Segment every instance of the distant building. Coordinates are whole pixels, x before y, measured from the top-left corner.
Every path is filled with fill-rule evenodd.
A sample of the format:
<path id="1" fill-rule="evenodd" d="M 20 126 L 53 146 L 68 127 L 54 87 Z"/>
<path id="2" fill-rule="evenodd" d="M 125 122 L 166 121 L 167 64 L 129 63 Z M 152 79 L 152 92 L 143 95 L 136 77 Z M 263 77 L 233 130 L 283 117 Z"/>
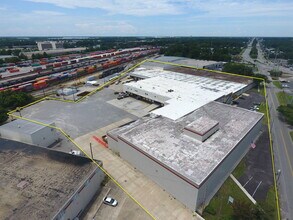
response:
<path id="1" fill-rule="evenodd" d="M 88 158 L 77 156 L 62 152 L 29 145 L 0 138 L 0 156 L 1 166 L 0 175 L 1 173 L 0 184 L 1 188 L 0 192 L 1 196 L 1 204 L 0 219 L 37 219 L 68 220 L 79 219 L 90 202 L 99 190 L 105 175 L 101 169 Z M 96 163 L 102 166 L 102 162 L 97 160 Z"/>
<path id="2" fill-rule="evenodd" d="M 56 129 L 41 125 L 24 120 L 17 119 L 4 125 L 0 126 L 0 138 L 2 138 L 16 141 L 32 145 L 43 147 L 48 147 L 53 144 L 57 142 L 59 138 L 57 134 Z M 52 122 L 42 122 L 44 123 L 54 126 L 56 125 Z"/>
<path id="3" fill-rule="evenodd" d="M 76 52 L 81 52 L 87 49 L 85 48 L 87 47 L 79 47 L 77 48 L 70 48 L 62 49 L 64 48 L 58 49 L 56 49 L 52 50 L 54 49 L 43 51 L 35 51 L 27 52 L 23 52 L 23 54 L 29 58 L 31 58 L 33 54 L 43 54 L 45 52 L 48 54 L 54 55 L 56 54 L 60 54 Z"/>
<path id="4" fill-rule="evenodd" d="M 222 69 L 225 62 L 219 61 L 203 60 L 186 58 L 182 57 L 166 56 L 161 56 L 155 59 L 164 62 L 170 62 L 172 63 L 184 65 L 191 66 L 201 69 L 220 70 Z"/>
<path id="5" fill-rule="evenodd" d="M 39 51 L 47 50 L 51 50 L 62 49 L 63 47 L 63 42 L 59 41 L 44 41 L 40 42 L 37 42 L 37 46 Z"/>

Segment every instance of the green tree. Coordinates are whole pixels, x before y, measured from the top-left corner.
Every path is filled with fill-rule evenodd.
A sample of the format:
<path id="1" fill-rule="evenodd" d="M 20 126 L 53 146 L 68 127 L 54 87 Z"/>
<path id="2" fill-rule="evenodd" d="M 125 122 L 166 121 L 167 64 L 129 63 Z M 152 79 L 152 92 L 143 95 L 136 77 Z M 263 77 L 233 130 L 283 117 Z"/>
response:
<path id="1" fill-rule="evenodd" d="M 24 106 L 25 105 L 33 101 L 33 97 L 29 94 L 22 92 L 4 91 L 2 92 L 0 92 L 0 107 L 1 105 L 0 112 L 1 116 L 0 117 L 0 123 L 2 123 L 6 121 L 7 120 L 7 116 L 6 113 L 10 110 L 12 110 L 18 107 Z"/>
<path id="2" fill-rule="evenodd" d="M 287 122 L 291 125 L 293 125 L 293 104 L 287 104 L 286 106 L 282 105 L 277 108 L 277 109 L 284 117 Z"/>
<path id="3" fill-rule="evenodd" d="M 7 110 L 1 107 L 0 108 L 0 124 L 4 122 L 8 119 Z"/>
<path id="4" fill-rule="evenodd" d="M 253 74 L 253 69 L 252 67 L 245 64 L 238 63 L 234 63 L 233 62 L 229 63 L 226 63 L 224 66 L 223 71 L 226 72 L 238 74 L 250 76 L 254 75 Z"/>

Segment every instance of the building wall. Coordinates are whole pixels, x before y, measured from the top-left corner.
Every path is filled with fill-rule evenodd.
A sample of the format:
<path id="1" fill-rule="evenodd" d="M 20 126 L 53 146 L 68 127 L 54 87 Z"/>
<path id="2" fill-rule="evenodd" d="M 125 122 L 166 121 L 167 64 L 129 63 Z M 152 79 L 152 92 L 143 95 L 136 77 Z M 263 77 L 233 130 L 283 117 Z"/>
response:
<path id="1" fill-rule="evenodd" d="M 51 43 L 47 42 L 40 42 L 38 43 L 37 44 L 38 48 L 40 51 L 45 50 L 52 49 L 53 48 Z"/>
<path id="2" fill-rule="evenodd" d="M 43 128 L 37 131 L 31 135 L 32 144 L 37 146 L 46 147 L 47 147 L 54 143 L 58 141 L 58 137 L 55 129 L 48 127 L 43 127 Z M 56 125 L 54 123 L 50 125 L 54 125 L 52 126 Z"/>
<path id="3" fill-rule="evenodd" d="M 110 137 L 108 133 L 107 136 L 108 146 L 110 146 L 111 150 L 117 153 L 119 153 L 118 142 L 119 141 L 117 141 L 112 138 L 112 133 Z M 117 139 L 117 136 L 114 137 Z"/>
<path id="4" fill-rule="evenodd" d="M 114 148 L 117 148 L 119 153 L 121 157 L 127 161 L 133 166 L 142 172 L 146 176 L 155 182 L 191 210 L 195 210 L 196 203 L 197 197 L 197 188 L 196 188 L 185 181 L 171 172 L 152 160 L 123 141 L 118 138 L 118 142 Z M 115 140 L 110 140 L 109 145 L 112 150 L 111 142 Z"/>
<path id="5" fill-rule="evenodd" d="M 101 187 L 101 183 L 104 179 L 105 175 L 102 170 L 101 171 L 98 167 L 83 183 L 78 189 L 64 205 L 52 219 L 55 220 L 72 220 L 77 217 L 80 217 L 82 213 L 85 209 L 89 203 L 96 194 Z"/>
<path id="6" fill-rule="evenodd" d="M 6 139 L 13 140 L 19 142 L 30 144 L 32 144 L 32 142 L 31 135 L 14 131 L 15 130 L 11 130 L 1 127 L 0 128 L 0 137 Z"/>
<path id="7" fill-rule="evenodd" d="M 250 147 L 250 145 L 255 139 L 259 133 L 262 125 L 262 120 L 260 120 L 255 126 L 244 138 L 232 152 L 216 169 L 206 181 L 200 186 L 197 199 L 198 208 L 199 210 L 203 207 L 206 206 L 219 189 L 224 182 L 246 154 Z"/>
<path id="8" fill-rule="evenodd" d="M 223 68 L 223 63 L 221 62 L 217 62 L 219 63 L 210 64 L 203 66 L 204 69 L 217 70 Z"/>
<path id="9" fill-rule="evenodd" d="M 148 91 L 134 87 L 133 87 L 130 85 L 123 85 L 123 91 L 126 92 L 134 94 L 148 99 L 151 100 L 161 103 L 166 104 L 166 101 L 170 99 L 172 99 L 171 98 L 157 94 L 153 92 Z"/>
<path id="10" fill-rule="evenodd" d="M 16 141 L 37 146 L 46 147 L 47 147 L 57 141 L 58 141 L 58 137 L 55 129 L 52 129 L 48 127 L 42 127 L 44 128 L 38 130 L 31 134 L 27 134 L 21 131 L 21 128 L 19 131 L 11 130 L 1 127 L 0 128 L 0 137 L 7 139 Z M 51 124 L 54 125 L 54 123 Z"/>

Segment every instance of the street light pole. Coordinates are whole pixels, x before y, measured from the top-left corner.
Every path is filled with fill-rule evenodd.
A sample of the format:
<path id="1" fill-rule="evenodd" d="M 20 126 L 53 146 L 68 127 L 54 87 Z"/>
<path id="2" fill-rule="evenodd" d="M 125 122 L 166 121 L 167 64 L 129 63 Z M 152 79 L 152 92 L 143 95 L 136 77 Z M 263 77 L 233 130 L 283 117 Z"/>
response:
<path id="1" fill-rule="evenodd" d="M 278 169 L 276 173 L 277 178 L 276 182 L 278 183 L 278 181 L 280 177 L 281 173 L 281 169 Z"/>

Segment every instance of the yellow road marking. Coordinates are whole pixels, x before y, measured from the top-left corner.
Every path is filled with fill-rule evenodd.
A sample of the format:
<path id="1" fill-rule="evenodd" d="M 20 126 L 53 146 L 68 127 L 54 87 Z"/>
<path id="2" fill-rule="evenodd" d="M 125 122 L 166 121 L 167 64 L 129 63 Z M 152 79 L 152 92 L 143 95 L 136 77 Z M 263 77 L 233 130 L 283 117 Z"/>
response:
<path id="1" fill-rule="evenodd" d="M 152 62 L 170 65 L 189 68 L 208 71 L 223 74 L 253 79 L 257 79 L 262 81 L 264 85 L 264 91 L 266 102 L 266 106 L 268 126 L 270 144 L 271 160 L 272 164 L 273 174 L 275 193 L 278 220 L 280 220 L 280 214 L 279 199 L 276 180 L 276 175 L 274 161 L 274 156 L 272 144 L 272 137 L 271 132 L 270 119 L 266 89 L 266 84 L 265 80 L 261 78 L 230 73 L 212 70 L 203 69 L 192 66 L 177 64 L 172 63 L 168 62 L 164 62 L 156 60 L 151 60 L 147 59 L 135 65 L 129 69 L 121 73 L 117 79 L 114 79 L 106 83 L 99 87 L 80 99 L 76 101 L 69 100 L 74 103 L 78 103 L 90 96 L 96 92 L 111 84 L 115 81 L 119 79 L 126 74 L 145 62 Z M 18 110 L 13 110 L 7 114 L 11 116 L 38 124 L 50 127 L 60 131 L 65 137 L 69 140 L 89 158 L 93 162 L 118 186 L 137 204 L 152 218 L 155 219 L 155 217 L 144 207 L 131 195 L 106 171 L 103 167 L 101 167 L 92 159 L 84 151 L 75 141 L 60 128 L 46 124 L 33 120 L 12 114 Z M 20 108 L 22 109 L 42 101 L 52 99 L 48 96 L 41 99 Z M 68 102 L 68 100 L 57 99 L 59 101 L 63 101 Z"/>

